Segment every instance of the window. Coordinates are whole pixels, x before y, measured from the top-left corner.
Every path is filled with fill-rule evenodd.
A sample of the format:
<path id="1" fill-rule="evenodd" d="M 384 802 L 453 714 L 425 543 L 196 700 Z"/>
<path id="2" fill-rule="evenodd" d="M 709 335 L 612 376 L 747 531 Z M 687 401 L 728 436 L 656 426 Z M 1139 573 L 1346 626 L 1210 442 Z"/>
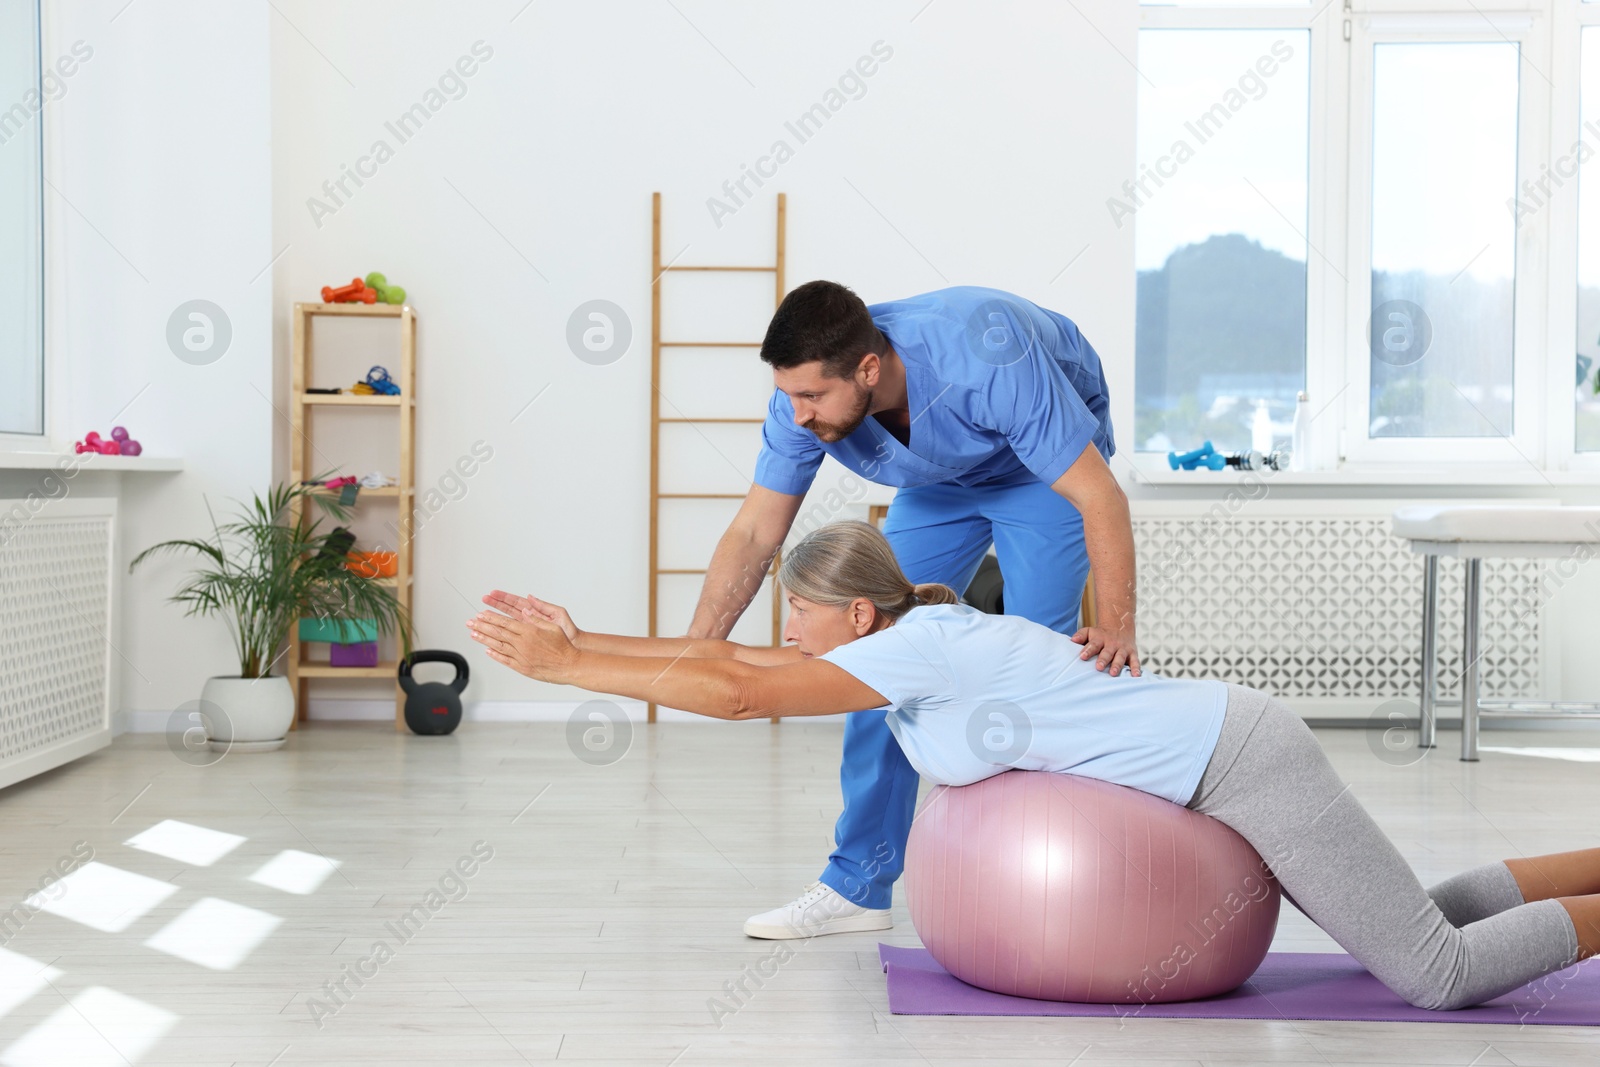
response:
<path id="1" fill-rule="evenodd" d="M 1306 30 L 1146 29 L 1139 38 L 1138 170 L 1108 206 L 1117 224 L 1133 218 L 1137 271 L 1135 440 L 1139 450 L 1191 449 L 1207 438 L 1221 451 L 1287 443 L 1298 394 L 1305 384 L 1307 272 L 1309 35 Z"/>
<path id="2" fill-rule="evenodd" d="M 1140 178 L 1226 86 L 1231 42 L 1292 39 L 1298 69 L 1284 63 L 1261 100 L 1247 99 L 1222 131 L 1133 208 L 1137 290 L 1135 396 L 1117 417 L 1133 419 L 1138 449 L 1192 449 L 1208 438 L 1222 451 L 1258 446 L 1263 428 L 1278 447 L 1290 435 L 1289 402 L 1298 387 L 1310 394 L 1312 465 L 1487 465 L 1514 480 L 1562 469 L 1600 469 L 1600 1 L 1483 6 L 1468 0 L 1379 0 L 1353 5 L 1261 0 L 1153 0 L 1140 6 L 1137 165 Z M 1185 257 L 1230 238 L 1303 271 L 1303 300 L 1230 264 L 1222 275 L 1182 271 Z M 1269 210 L 1252 219 L 1227 188 L 1227 176 Z M 1148 471 L 1166 464 L 1148 454 L 1134 461 Z"/>
<path id="3" fill-rule="evenodd" d="M 1516 194 L 1518 76 L 1519 49 L 1515 42 L 1471 43 L 1379 43 L 1374 46 L 1372 91 L 1370 390 L 1369 437 L 1455 437 L 1508 436 L 1514 432 L 1513 339 L 1516 222 L 1505 206 Z"/>
<path id="4" fill-rule="evenodd" d="M 1579 205 L 1577 277 L 1577 360 L 1576 373 L 1575 448 L 1581 452 L 1600 452 L 1600 163 L 1595 162 L 1596 129 L 1600 129 L 1600 26 L 1586 26 L 1582 32 L 1580 86 L 1582 132 L 1577 143 L 1588 148 L 1586 160 L 1584 151 L 1571 152 L 1566 158 L 1584 160 L 1579 166 Z"/>
<path id="5" fill-rule="evenodd" d="M 37 0 L 0 0 L 0 433 L 39 435 L 44 433 L 42 314 L 42 143 L 39 18 Z"/>

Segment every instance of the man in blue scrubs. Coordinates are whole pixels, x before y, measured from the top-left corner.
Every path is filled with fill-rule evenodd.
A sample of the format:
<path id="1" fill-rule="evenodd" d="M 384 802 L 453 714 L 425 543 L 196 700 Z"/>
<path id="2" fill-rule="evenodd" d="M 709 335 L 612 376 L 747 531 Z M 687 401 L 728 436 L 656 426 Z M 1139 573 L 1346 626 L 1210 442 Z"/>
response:
<path id="1" fill-rule="evenodd" d="M 748 606 L 786 537 L 825 453 L 867 480 L 899 487 L 883 527 L 908 580 L 966 589 L 992 542 L 1005 583 L 1005 611 L 1072 635 L 1101 670 L 1139 672 L 1134 626 L 1134 551 L 1127 499 L 1106 464 L 1114 450 L 1106 386 L 1098 355 L 1069 318 L 999 290 L 960 286 L 869 307 L 842 284 L 814 280 L 787 294 L 771 322 L 759 354 L 773 368 L 774 384 L 753 484 L 712 559 L 688 636 L 723 639 Z M 836 847 L 821 878 L 787 906 L 750 918 L 744 932 L 753 937 L 786 938 L 889 928 L 893 881 L 901 874 L 919 778 L 893 738 L 882 710 L 855 712 L 846 721 L 841 772 L 844 809 L 835 828 Z M 1078 607 L 1092 562 L 1099 626 L 1080 629 Z"/>

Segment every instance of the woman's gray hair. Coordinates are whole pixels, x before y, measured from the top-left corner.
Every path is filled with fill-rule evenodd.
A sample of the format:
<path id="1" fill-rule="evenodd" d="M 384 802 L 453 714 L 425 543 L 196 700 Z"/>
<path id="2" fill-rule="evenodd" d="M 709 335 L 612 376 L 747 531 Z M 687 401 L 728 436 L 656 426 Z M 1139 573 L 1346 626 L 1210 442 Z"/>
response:
<path id="1" fill-rule="evenodd" d="M 813 531 L 787 552 L 778 572 L 779 583 L 801 599 L 839 608 L 861 597 L 870 601 L 880 614 L 893 621 L 918 605 L 959 603 L 959 596 L 951 587 L 937 583 L 912 584 L 904 575 L 884 534 L 874 525 L 856 519 L 831 523 Z"/>

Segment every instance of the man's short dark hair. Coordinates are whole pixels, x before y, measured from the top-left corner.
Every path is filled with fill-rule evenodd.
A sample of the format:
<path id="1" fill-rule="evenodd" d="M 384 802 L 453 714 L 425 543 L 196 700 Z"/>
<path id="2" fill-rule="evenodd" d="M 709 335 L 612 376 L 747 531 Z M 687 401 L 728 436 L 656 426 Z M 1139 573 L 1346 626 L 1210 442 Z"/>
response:
<path id="1" fill-rule="evenodd" d="M 776 369 L 791 369 L 810 362 L 821 361 L 823 376 L 847 379 L 853 376 L 863 357 L 870 352 L 884 353 L 887 348 L 886 339 L 873 322 L 866 305 L 851 289 L 836 282 L 817 280 L 800 285 L 784 298 L 771 320 L 760 350 L 760 358 Z"/>

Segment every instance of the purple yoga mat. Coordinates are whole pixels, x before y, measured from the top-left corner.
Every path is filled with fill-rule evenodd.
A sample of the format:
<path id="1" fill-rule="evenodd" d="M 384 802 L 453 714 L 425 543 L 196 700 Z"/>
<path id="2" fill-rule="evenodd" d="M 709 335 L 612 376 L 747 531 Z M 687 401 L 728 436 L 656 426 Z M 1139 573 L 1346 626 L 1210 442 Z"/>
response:
<path id="1" fill-rule="evenodd" d="M 1344 953 L 1270 953 L 1252 978 L 1235 992 L 1204 1000 L 1164 1004 L 1081 1004 L 1019 998 L 979 989 L 950 976 L 924 949 L 879 945 L 880 960 L 886 973 L 891 1013 L 911 1015 L 1050 1016 L 1317 1020 L 1568 1025 L 1600 1026 L 1600 964 L 1593 960 L 1562 970 L 1480 1006 L 1454 1011 L 1430 1011 L 1410 1006 Z"/>

